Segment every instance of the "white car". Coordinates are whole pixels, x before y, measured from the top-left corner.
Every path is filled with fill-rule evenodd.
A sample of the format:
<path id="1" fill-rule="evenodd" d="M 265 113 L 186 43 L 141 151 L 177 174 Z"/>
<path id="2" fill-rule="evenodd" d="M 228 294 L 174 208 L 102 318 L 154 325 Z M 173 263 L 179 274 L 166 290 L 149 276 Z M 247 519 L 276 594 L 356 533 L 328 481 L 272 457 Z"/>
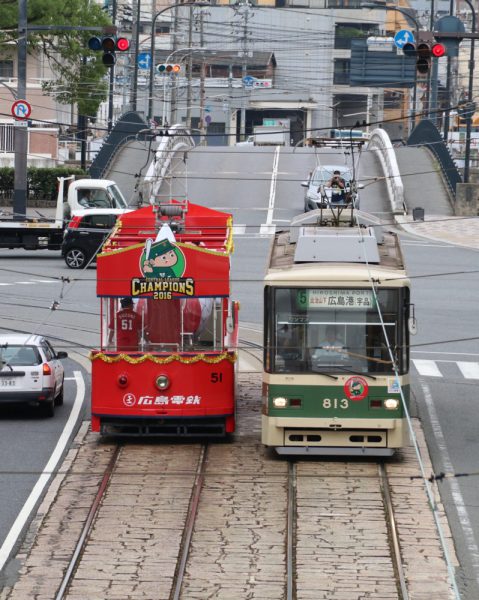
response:
<path id="1" fill-rule="evenodd" d="M 14 334 L 10 335 L 0 335 L 0 405 L 26 404 L 40 407 L 42 414 L 46 417 L 53 417 L 55 406 L 63 405 L 64 389 L 64 370 L 61 360 L 69 355 L 65 352 L 55 352 L 50 343 L 45 337 L 39 335 L 21 334 Z"/>

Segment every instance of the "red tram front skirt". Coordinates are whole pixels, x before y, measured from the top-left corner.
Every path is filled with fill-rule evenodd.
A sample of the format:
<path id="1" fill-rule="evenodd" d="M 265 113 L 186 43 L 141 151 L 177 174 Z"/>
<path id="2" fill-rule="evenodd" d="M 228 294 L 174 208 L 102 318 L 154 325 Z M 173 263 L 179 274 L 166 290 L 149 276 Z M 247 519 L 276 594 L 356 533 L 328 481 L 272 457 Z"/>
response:
<path id="1" fill-rule="evenodd" d="M 90 356 L 92 363 L 92 431 L 108 434 L 141 435 L 180 437 L 197 435 L 220 436 L 233 432 L 235 428 L 235 370 L 236 354 L 232 352 L 218 352 L 166 354 L 122 354 L 93 351 Z"/>

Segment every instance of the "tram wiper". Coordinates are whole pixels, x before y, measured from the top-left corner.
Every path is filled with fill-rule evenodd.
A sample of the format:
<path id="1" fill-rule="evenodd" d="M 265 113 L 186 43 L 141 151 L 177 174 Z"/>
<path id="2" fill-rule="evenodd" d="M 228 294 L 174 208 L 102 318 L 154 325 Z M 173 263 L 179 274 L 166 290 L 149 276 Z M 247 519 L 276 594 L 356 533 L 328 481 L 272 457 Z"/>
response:
<path id="1" fill-rule="evenodd" d="M 346 372 L 360 376 L 368 377 L 374 380 L 377 380 L 377 377 L 370 374 L 367 374 L 362 372 L 358 372 L 339 365 L 335 365 L 335 367 L 334 367 Z"/>
<path id="2" fill-rule="evenodd" d="M 320 373 L 335 380 L 338 380 L 339 378 L 329 373 Z M 314 371 L 318 370 L 316 369 L 327 368 L 327 366 L 318 365 L 312 370 Z"/>

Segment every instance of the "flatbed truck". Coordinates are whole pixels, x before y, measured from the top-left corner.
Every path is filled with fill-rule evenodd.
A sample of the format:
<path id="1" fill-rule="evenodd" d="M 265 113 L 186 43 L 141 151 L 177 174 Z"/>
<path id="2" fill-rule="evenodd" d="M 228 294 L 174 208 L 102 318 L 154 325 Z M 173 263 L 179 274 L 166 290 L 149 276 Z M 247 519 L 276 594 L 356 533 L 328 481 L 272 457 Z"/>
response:
<path id="1" fill-rule="evenodd" d="M 75 211 L 86 208 L 96 208 L 100 209 L 113 208 L 128 209 L 128 204 L 115 182 L 110 180 L 96 179 L 82 179 L 74 181 L 72 177 L 58 178 L 59 183 L 55 217 L 51 219 L 40 214 L 36 216 L 26 215 L 20 219 L 15 219 L 13 215 L 0 212 L 0 248 L 35 250 L 40 249 L 59 250 L 62 244 L 64 229 L 70 217 Z"/>

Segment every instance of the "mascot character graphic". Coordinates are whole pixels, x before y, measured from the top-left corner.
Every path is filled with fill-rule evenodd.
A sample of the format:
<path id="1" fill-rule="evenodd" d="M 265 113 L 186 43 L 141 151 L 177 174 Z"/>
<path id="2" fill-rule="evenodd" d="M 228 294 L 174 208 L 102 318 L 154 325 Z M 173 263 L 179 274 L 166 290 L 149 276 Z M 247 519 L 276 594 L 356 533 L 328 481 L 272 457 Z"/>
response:
<path id="1" fill-rule="evenodd" d="M 151 240 L 147 240 L 144 251 L 142 254 L 140 261 L 142 273 L 147 279 L 178 278 L 182 276 L 185 270 L 185 257 L 178 247 L 167 239 L 163 239 L 155 243 Z"/>

